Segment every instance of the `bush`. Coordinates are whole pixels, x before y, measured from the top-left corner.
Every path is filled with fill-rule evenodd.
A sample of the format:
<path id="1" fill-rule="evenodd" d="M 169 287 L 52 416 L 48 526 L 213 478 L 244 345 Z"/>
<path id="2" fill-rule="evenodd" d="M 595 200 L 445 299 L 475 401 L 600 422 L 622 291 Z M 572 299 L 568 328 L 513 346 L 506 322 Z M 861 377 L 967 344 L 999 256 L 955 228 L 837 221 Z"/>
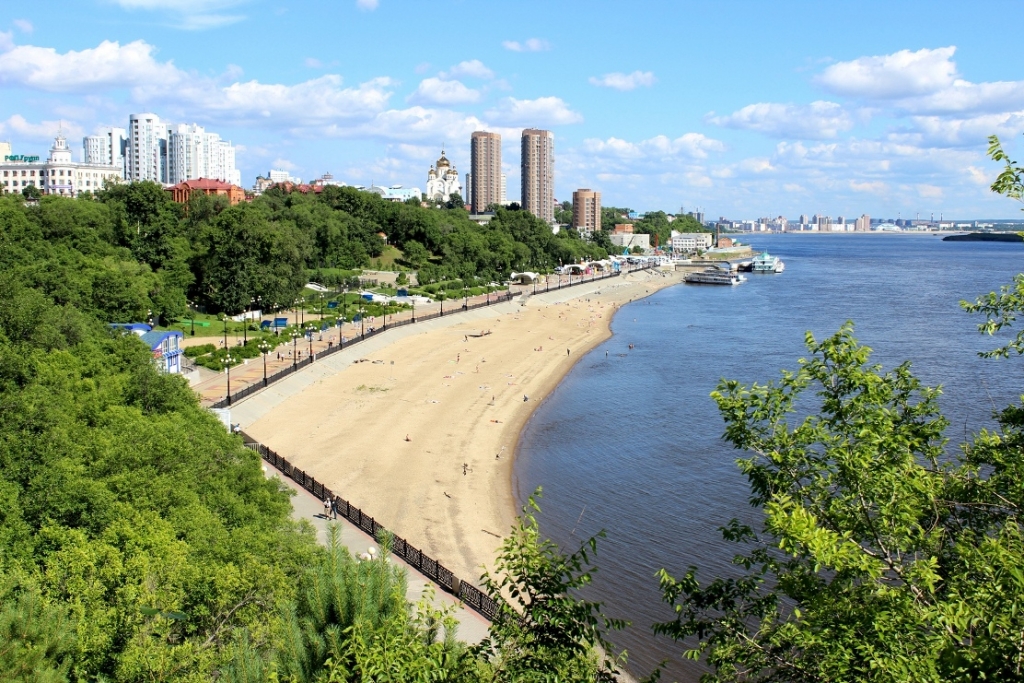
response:
<path id="1" fill-rule="evenodd" d="M 183 352 L 186 357 L 191 358 L 196 358 L 213 352 L 216 350 L 216 346 L 211 343 L 194 346 L 185 348 Z"/>

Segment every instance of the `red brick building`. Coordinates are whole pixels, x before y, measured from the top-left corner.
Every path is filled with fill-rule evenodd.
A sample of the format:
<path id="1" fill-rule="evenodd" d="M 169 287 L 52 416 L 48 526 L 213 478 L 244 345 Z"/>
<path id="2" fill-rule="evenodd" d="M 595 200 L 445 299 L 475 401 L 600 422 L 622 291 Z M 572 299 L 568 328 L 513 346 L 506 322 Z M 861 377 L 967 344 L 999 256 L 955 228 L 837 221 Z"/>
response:
<path id="1" fill-rule="evenodd" d="M 167 189 L 172 193 L 173 201 L 186 204 L 193 194 L 198 192 L 207 195 L 220 195 L 228 197 L 231 206 L 245 200 L 245 192 L 242 188 L 220 180 L 200 178 L 184 181 Z"/>

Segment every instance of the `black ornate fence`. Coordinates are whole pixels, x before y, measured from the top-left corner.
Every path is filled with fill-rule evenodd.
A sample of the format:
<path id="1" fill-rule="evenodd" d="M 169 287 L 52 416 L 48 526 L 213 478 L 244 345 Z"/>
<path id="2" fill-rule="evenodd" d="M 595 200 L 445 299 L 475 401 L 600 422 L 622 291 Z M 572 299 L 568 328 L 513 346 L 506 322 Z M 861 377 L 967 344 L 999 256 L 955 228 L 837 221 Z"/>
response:
<path id="1" fill-rule="evenodd" d="M 372 517 L 339 496 L 307 473 L 291 465 L 289 461 L 264 445 L 256 442 L 247 435 L 242 433 L 246 447 L 256 452 L 265 460 L 319 499 L 329 498 L 334 501 L 338 514 L 370 535 L 379 542 L 383 540 L 383 534 L 388 533 L 391 538 L 391 554 L 401 558 L 448 593 L 456 596 L 466 605 L 492 621 L 499 607 L 496 602 L 473 585 L 461 580 L 439 562 L 430 557 L 403 538 L 388 531 Z"/>
<path id="2" fill-rule="evenodd" d="M 417 316 L 412 319 L 405 319 L 389 323 L 385 322 L 383 327 L 373 329 L 304 359 L 269 376 L 264 380 L 257 380 L 244 388 L 212 404 L 213 408 L 224 408 L 259 391 L 320 359 L 343 350 L 381 333 L 390 328 L 413 324 L 510 301 L 518 295 L 511 292 L 505 292 L 483 301 L 470 304 L 464 304 L 453 309 Z M 533 291 L 526 287 L 519 294 L 539 293 L 591 283 L 619 276 L 623 271 L 614 271 L 601 274 L 570 276 L 569 283 L 562 285 L 560 276 L 557 284 L 553 289 L 547 281 L 543 290 L 534 285 Z M 632 272 L 649 268 L 649 266 L 630 266 L 626 272 Z"/>

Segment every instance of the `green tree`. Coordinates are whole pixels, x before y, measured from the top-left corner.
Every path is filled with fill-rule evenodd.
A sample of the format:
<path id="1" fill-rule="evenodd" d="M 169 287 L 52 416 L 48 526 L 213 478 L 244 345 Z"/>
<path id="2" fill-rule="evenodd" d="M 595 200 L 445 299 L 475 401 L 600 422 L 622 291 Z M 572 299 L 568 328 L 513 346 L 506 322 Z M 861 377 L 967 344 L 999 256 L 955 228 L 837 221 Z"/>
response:
<path id="1" fill-rule="evenodd" d="M 449 196 L 444 208 L 451 209 L 461 209 L 465 208 L 465 203 L 461 195 L 461 194 L 452 192 Z"/>
<path id="2" fill-rule="evenodd" d="M 37 200 L 42 197 L 42 193 L 40 189 L 33 185 L 29 185 L 22 189 L 21 193 L 24 198 L 30 200 Z"/>
<path id="3" fill-rule="evenodd" d="M 573 553 L 565 554 L 551 541 L 541 536 L 536 516 L 540 511 L 535 499 L 542 491 L 538 488 L 523 509 L 510 534 L 503 542 L 493 575 L 485 574 L 483 581 L 487 593 L 500 606 L 487 638 L 478 647 L 478 651 L 493 662 L 495 681 L 615 681 L 615 664 L 603 654 L 612 650 L 603 634 L 608 631 L 623 628 L 627 623 L 602 615 L 601 604 L 578 597 L 577 591 L 590 584 L 595 569 L 590 562 L 602 533 L 587 540 Z"/>
<path id="4" fill-rule="evenodd" d="M 693 566 L 678 580 L 663 569 L 659 576 L 664 599 L 676 609 L 676 620 L 655 625 L 655 631 L 691 642 L 687 657 L 703 657 L 712 670 L 704 681 L 941 681 L 1022 680 L 1024 672 L 1024 402 L 997 413 L 998 431 L 983 430 L 956 451 L 947 450 L 946 421 L 936 406 L 939 390 L 922 387 L 906 363 L 887 373 L 867 364 L 871 350 L 856 343 L 850 323 L 821 343 L 808 334 L 810 357 L 776 383 L 746 386 L 724 380 L 713 394 L 726 423 L 725 439 L 751 455 L 738 462 L 751 485 L 751 502 L 765 517 L 760 531 L 734 520 L 722 531 L 725 539 L 746 547 L 734 559 L 738 574 L 701 583 Z M 1009 327 L 1024 310 L 1024 276 L 1018 275 L 1010 286 L 961 306 L 986 317 L 979 330 L 990 335 Z M 991 189 L 1012 198 L 1024 198 L 1024 174 L 992 137 L 989 154 L 1006 167 Z M 981 355 L 997 358 L 1024 352 L 1024 337 L 1019 333 L 1002 346 Z"/>
<path id="5" fill-rule="evenodd" d="M 704 656 L 714 672 L 705 680 L 802 681 L 930 681 L 1007 680 L 1021 675 L 1024 586 L 1024 538 L 1018 517 L 1024 502 L 1020 407 L 1000 416 L 1004 437 L 982 432 L 958 454 L 947 453 L 943 433 L 948 424 L 936 408 L 938 390 L 922 387 L 906 363 L 887 373 L 867 364 L 871 350 L 856 344 L 850 324 L 820 343 L 808 335 L 810 358 L 775 384 L 745 386 L 725 380 L 713 394 L 726 423 L 725 439 L 752 456 L 738 461 L 751 486 L 753 505 L 764 510 L 764 524 L 760 533 L 734 520 L 723 532 L 724 538 L 751 548 L 734 559 L 741 575 L 700 584 L 693 566 L 678 580 L 662 570 L 660 578 L 665 599 L 678 611 L 676 620 L 656 625 L 655 630 L 679 639 L 698 638 L 688 656 Z M 788 422 L 807 403 L 806 391 L 814 390 L 820 413 Z"/>

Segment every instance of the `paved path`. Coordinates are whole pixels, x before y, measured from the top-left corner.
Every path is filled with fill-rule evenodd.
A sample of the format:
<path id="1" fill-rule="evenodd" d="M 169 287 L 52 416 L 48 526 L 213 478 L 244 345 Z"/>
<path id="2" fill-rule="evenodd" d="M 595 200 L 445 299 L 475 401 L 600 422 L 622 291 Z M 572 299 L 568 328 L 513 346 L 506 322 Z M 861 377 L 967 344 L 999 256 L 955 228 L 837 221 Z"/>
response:
<path id="1" fill-rule="evenodd" d="M 341 518 L 331 522 L 323 515 L 323 503 L 288 477 L 282 474 L 268 463 L 264 462 L 266 476 L 276 476 L 297 494 L 292 498 L 293 518 L 307 520 L 316 528 L 318 540 L 321 544 L 326 544 L 329 524 L 336 524 L 340 531 L 342 543 L 354 554 L 366 552 L 372 547 L 379 551 L 379 544 L 361 529 Z M 391 560 L 394 564 L 405 568 L 407 575 L 407 600 L 414 604 L 419 601 L 427 584 L 434 587 L 433 604 L 438 607 L 455 605 L 456 609 L 454 615 L 459 624 L 457 634 L 459 640 L 468 643 L 479 643 L 488 633 L 490 622 L 473 610 L 464 606 L 458 599 L 442 590 L 399 558 L 392 556 Z"/>

